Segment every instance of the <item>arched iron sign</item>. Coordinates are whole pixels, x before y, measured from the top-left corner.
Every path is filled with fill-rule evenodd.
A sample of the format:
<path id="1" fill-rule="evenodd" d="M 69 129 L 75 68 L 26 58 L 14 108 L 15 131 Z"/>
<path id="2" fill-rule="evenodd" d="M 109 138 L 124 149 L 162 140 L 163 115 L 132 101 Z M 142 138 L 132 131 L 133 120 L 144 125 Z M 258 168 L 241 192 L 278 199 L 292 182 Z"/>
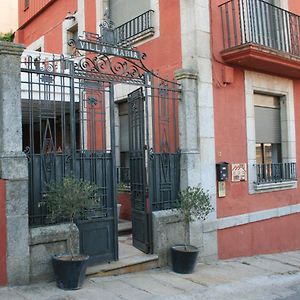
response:
<path id="1" fill-rule="evenodd" d="M 29 161 L 30 193 L 29 213 L 31 227 L 49 224 L 46 208 L 40 206 L 47 184 L 54 180 L 59 180 L 70 173 L 97 184 L 99 189 L 99 207 L 78 217 L 78 226 L 80 230 L 81 252 L 92 255 L 92 263 L 96 263 L 118 259 L 118 223 L 116 198 L 118 155 L 116 143 L 116 106 L 115 97 L 124 86 L 129 92 L 122 95 L 128 107 L 129 181 L 131 196 L 133 232 L 133 245 L 147 253 L 152 252 L 152 239 L 151 212 L 172 208 L 179 190 L 180 168 L 180 159 L 178 125 L 178 102 L 180 95 L 180 87 L 177 83 L 165 80 L 152 72 L 144 64 L 146 55 L 133 48 L 123 48 L 115 42 L 113 26 L 108 22 L 102 26 L 102 36 L 86 32 L 83 36 L 69 42 L 74 48 L 74 57 L 68 58 L 61 56 L 48 57 L 41 55 L 34 57 L 24 57 L 22 67 L 23 146 Z M 85 55 L 80 55 L 79 51 L 85 51 Z"/>

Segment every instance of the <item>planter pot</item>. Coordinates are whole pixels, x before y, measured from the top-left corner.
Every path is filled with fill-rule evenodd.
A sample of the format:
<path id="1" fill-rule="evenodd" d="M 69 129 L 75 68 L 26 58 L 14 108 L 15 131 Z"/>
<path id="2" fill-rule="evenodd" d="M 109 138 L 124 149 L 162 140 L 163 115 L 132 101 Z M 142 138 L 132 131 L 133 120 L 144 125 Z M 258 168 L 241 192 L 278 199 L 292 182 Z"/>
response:
<path id="1" fill-rule="evenodd" d="M 176 245 L 172 247 L 171 248 L 171 252 L 172 268 L 174 272 L 184 274 L 189 274 L 193 272 L 195 267 L 199 250 L 197 247 L 190 245 Z"/>
<path id="2" fill-rule="evenodd" d="M 56 280 L 57 286 L 62 289 L 72 290 L 81 288 L 85 278 L 85 274 L 89 257 L 90 256 L 84 255 L 77 255 L 72 258 L 72 255 L 54 255 L 52 258 L 52 263 Z"/>

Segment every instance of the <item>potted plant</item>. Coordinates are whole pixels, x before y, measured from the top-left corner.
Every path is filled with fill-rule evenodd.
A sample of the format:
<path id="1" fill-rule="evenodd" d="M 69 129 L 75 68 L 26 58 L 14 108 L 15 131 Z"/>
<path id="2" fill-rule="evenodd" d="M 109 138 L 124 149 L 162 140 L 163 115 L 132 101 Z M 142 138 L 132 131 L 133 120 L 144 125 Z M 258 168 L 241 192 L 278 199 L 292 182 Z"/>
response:
<path id="1" fill-rule="evenodd" d="M 89 211 L 94 208 L 97 201 L 97 186 L 81 179 L 76 178 L 73 176 L 68 176 L 57 182 L 53 182 L 47 186 L 47 191 L 44 197 L 44 203 L 47 207 L 50 219 L 53 220 L 62 220 L 74 224 L 74 222 L 80 215 Z M 64 289 L 78 289 L 82 286 L 85 276 L 85 272 L 87 267 L 88 255 L 73 253 L 74 238 L 75 238 L 73 231 L 71 229 L 69 238 L 70 244 L 70 253 L 62 254 L 57 254 L 52 256 L 52 263 L 57 284 L 58 287 Z"/>
<path id="2" fill-rule="evenodd" d="M 184 224 L 184 244 L 176 245 L 171 248 L 171 255 L 172 265 L 173 271 L 178 273 L 187 274 L 192 273 L 195 267 L 199 250 L 198 248 L 194 246 L 187 243 L 187 235 L 190 222 L 197 220 L 205 220 L 207 216 L 213 209 L 213 208 L 210 202 L 210 197 L 208 193 L 204 191 L 202 187 L 198 186 L 194 187 L 189 186 L 179 194 L 179 196 L 176 207 L 182 220 Z"/>

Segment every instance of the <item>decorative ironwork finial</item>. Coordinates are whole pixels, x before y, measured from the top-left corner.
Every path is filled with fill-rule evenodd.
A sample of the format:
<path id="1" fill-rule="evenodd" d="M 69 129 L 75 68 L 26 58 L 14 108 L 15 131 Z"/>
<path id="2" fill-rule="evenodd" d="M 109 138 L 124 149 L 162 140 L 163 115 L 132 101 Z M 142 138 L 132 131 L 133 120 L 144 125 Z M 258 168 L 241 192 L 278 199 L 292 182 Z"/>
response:
<path id="1" fill-rule="evenodd" d="M 108 7 L 105 9 L 104 15 L 104 19 L 110 19 L 110 11 Z"/>
<path id="2" fill-rule="evenodd" d="M 106 8 L 104 14 L 103 22 L 100 25 L 100 29 L 102 41 L 107 44 L 114 45 L 116 44 L 116 40 L 114 32 L 114 23 L 110 18 L 110 12 L 109 8 Z"/>

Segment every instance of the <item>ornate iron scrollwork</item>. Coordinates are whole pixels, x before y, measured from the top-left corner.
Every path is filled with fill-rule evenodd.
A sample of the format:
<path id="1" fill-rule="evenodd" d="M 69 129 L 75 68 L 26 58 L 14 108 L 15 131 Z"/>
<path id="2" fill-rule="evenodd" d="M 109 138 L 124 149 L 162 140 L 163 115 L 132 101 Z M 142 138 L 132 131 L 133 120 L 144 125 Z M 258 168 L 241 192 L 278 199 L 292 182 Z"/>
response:
<path id="1" fill-rule="evenodd" d="M 31 150 L 29 146 L 26 146 L 24 150 L 25 151 L 23 151 L 26 156 L 26 157 L 28 160 L 29 162 L 31 158 Z"/>

